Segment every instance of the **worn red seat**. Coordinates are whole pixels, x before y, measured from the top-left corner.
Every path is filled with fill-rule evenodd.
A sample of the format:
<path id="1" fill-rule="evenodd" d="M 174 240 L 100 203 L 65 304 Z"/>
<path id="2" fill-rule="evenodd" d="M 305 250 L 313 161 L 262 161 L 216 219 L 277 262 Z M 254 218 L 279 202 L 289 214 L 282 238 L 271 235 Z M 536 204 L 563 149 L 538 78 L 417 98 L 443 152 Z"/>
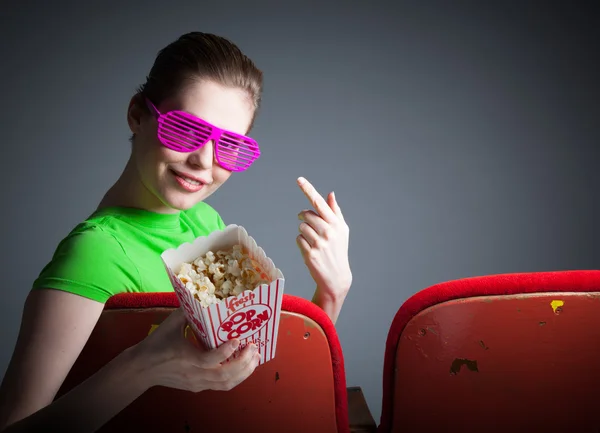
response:
<path id="1" fill-rule="evenodd" d="M 276 358 L 258 367 L 250 378 L 229 392 L 208 391 L 193 393 L 160 387 L 156 387 L 149 390 L 104 426 L 101 432 L 117 432 L 136 431 L 148 433 L 180 432 L 227 432 L 238 431 L 270 433 L 289 432 L 349 433 L 348 408 L 343 355 L 334 326 L 322 310 L 307 300 L 284 294 Z M 115 296 L 109 300 L 91 336 L 60 390 L 59 396 L 91 375 L 124 349 L 137 343 L 179 305 L 174 293 L 154 294 L 126 294 Z"/>
<path id="2" fill-rule="evenodd" d="M 378 431 L 382 433 L 445 432 L 459 433 L 470 432 L 542 432 L 581 433 L 600 432 L 600 270 L 508 274 L 471 278 L 437 284 L 414 295 L 403 304 L 395 316 L 388 335 L 384 361 L 382 414 Z"/>

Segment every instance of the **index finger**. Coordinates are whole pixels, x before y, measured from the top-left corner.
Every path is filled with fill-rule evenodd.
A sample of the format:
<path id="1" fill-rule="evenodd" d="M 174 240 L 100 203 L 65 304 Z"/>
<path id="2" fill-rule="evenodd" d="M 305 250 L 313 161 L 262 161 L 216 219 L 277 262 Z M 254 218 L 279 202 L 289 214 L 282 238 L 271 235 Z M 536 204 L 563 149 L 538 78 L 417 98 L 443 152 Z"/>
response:
<path id="1" fill-rule="evenodd" d="M 313 185 L 304 178 L 300 177 L 297 181 L 300 187 L 317 212 L 325 221 L 330 222 L 334 221 L 337 218 L 333 211 L 325 200 L 316 190 Z"/>

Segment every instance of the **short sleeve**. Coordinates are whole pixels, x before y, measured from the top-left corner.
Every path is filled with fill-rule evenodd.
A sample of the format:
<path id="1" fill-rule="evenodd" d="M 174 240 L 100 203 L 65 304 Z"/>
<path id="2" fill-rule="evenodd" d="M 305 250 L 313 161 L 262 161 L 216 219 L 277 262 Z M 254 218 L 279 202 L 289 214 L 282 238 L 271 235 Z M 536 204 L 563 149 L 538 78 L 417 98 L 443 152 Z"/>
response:
<path id="1" fill-rule="evenodd" d="M 50 262 L 43 269 L 33 285 L 33 289 L 47 288 L 60 290 L 72 293 L 104 303 L 112 296 L 139 287 L 139 274 L 133 263 L 127 256 L 121 245 L 113 235 L 97 226 L 75 230 L 60 242 Z"/>

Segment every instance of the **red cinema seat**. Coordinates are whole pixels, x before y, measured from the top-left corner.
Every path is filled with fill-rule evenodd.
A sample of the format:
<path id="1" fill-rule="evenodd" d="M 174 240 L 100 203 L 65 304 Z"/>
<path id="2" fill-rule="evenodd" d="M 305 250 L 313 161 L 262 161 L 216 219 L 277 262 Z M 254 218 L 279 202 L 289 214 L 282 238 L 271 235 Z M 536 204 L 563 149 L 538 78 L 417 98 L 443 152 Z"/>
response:
<path id="1" fill-rule="evenodd" d="M 600 270 L 508 274 L 470 278 L 437 284 L 414 295 L 403 304 L 394 318 L 388 335 L 384 361 L 382 414 L 378 432 L 383 433 L 398 432 L 407 433 L 440 432 L 464 433 L 535 432 L 585 433 L 600 432 Z"/>
<path id="2" fill-rule="evenodd" d="M 146 433 L 183 432 L 260 432 L 265 433 L 298 432 L 349 433 L 348 406 L 343 355 L 334 326 L 324 312 L 309 301 L 289 295 L 284 295 L 276 355 L 274 359 L 258 367 L 250 378 L 232 390 L 227 392 L 209 391 L 194 393 L 160 387 L 152 388 L 105 425 L 100 432 L 142 432 Z M 83 381 L 120 352 L 142 340 L 153 327 L 161 323 L 180 304 L 174 293 L 154 294 L 122 294 L 110 299 L 88 341 L 61 388 L 60 395 Z"/>

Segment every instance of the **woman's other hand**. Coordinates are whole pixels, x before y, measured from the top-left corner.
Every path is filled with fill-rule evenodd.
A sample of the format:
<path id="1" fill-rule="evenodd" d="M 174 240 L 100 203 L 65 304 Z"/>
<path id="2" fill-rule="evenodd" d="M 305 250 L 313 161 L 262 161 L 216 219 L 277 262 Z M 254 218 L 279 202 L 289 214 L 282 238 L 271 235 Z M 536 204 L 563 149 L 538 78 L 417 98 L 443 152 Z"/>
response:
<path id="1" fill-rule="evenodd" d="M 323 309 L 335 323 L 352 282 L 352 275 L 350 267 L 348 254 L 349 244 L 349 229 L 333 192 L 329 193 L 326 201 L 307 180 L 301 177 L 297 180 L 299 186 L 315 210 L 304 210 L 297 215 L 301 221 L 299 228 L 300 233 L 296 240 L 306 265 L 317 286 L 313 301 Z"/>

